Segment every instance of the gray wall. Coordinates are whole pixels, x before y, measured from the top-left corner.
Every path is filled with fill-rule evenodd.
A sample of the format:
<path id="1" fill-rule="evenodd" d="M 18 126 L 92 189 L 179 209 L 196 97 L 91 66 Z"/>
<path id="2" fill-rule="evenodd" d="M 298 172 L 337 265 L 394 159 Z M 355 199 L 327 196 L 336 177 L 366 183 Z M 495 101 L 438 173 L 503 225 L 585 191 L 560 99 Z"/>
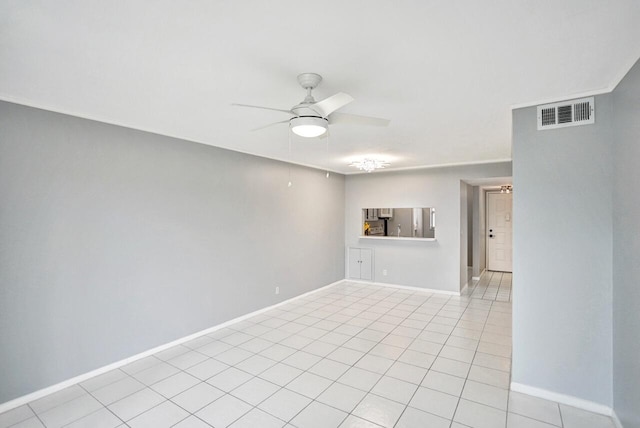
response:
<path id="1" fill-rule="evenodd" d="M 512 381 L 608 405 L 612 405 L 612 355 L 611 351 L 612 293 L 612 208 L 611 95 L 596 96 L 596 124 L 544 131 L 536 131 L 536 107 L 513 111 L 513 157 L 514 213 L 513 306 L 513 358 Z"/>
<path id="2" fill-rule="evenodd" d="M 614 408 L 625 427 L 640 427 L 640 410 L 638 406 L 640 402 L 640 288 L 637 283 L 640 276 L 640 196 L 638 192 L 638 183 L 640 183 L 640 169 L 638 163 L 640 159 L 640 62 L 636 64 L 613 93 L 613 107 L 615 114 L 613 161 L 614 161 L 613 196 L 613 366 Z"/>
<path id="3" fill-rule="evenodd" d="M 17 397 L 335 281 L 344 278 L 344 177 L 335 173 L 327 180 L 322 171 L 292 166 L 294 187 L 287 187 L 289 165 L 216 148 L 20 106 L 0 102 L 0 355 L 0 403 Z M 279 286 L 282 294 L 275 296 L 274 286 Z"/>
<path id="4" fill-rule="evenodd" d="M 473 269 L 472 276 L 479 277 L 485 268 L 486 263 L 485 254 L 485 205 L 485 198 L 486 192 L 479 186 L 473 186 L 473 229 L 474 233 L 472 235 L 473 255 Z"/>
<path id="5" fill-rule="evenodd" d="M 502 163 L 406 171 L 351 175 L 346 177 L 346 199 L 345 210 L 346 246 L 360 246 L 375 249 L 375 280 L 379 282 L 437 289 L 458 292 L 460 288 L 460 212 L 461 208 L 460 191 L 460 180 L 485 177 L 511 176 L 511 162 Z M 431 242 L 396 241 L 359 239 L 361 232 L 361 209 L 368 207 L 436 207 L 437 224 L 435 234 L 437 241 Z M 382 276 L 382 269 L 388 269 L 388 276 Z"/>
<path id="6" fill-rule="evenodd" d="M 469 226 L 469 217 L 471 214 L 468 210 L 468 206 L 469 186 L 461 180 L 460 185 L 460 240 L 459 271 L 460 289 L 462 289 L 468 280 L 468 267 L 469 261 L 468 254 L 469 250 L 468 248 Z"/>

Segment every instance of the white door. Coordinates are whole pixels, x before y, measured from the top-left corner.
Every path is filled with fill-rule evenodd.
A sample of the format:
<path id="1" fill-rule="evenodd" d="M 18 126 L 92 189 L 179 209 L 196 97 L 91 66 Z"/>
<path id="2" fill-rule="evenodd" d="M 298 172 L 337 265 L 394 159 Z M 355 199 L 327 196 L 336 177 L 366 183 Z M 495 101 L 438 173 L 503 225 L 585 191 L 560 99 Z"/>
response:
<path id="1" fill-rule="evenodd" d="M 372 280 L 372 250 L 370 249 L 362 248 L 360 251 L 360 279 L 365 280 Z"/>
<path id="2" fill-rule="evenodd" d="M 487 269 L 493 271 L 512 272 L 512 193 L 487 193 L 487 225 L 486 229 L 487 235 Z"/>
<path id="3" fill-rule="evenodd" d="M 372 249 L 365 248 L 349 247 L 348 251 L 349 269 L 348 274 L 350 279 L 371 280 L 373 279 L 373 253 Z"/>
<path id="4" fill-rule="evenodd" d="M 351 247 L 348 249 L 349 267 L 349 271 L 348 269 L 350 279 L 360 279 L 360 248 L 356 248 Z"/>

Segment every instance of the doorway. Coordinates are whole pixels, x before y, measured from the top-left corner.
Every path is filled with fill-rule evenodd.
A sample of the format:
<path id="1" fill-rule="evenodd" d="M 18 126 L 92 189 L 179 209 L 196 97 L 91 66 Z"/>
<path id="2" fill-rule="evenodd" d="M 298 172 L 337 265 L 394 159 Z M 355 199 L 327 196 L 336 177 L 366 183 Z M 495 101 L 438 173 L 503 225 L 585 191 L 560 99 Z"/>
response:
<path id="1" fill-rule="evenodd" d="M 467 288 L 472 289 L 477 286 L 483 277 L 490 269 L 487 264 L 489 257 L 487 253 L 489 242 L 489 222 L 487 218 L 488 210 L 488 198 L 490 193 L 500 194 L 502 189 L 509 188 L 510 192 L 508 196 L 512 198 L 512 177 L 499 177 L 464 179 L 460 179 L 460 288 L 462 292 Z M 512 272 L 509 265 L 507 271 L 505 266 L 495 272 Z M 509 218 L 511 221 L 511 199 L 508 206 Z M 511 274 L 505 276 L 505 285 Z M 509 250 L 509 260 L 511 260 L 511 251 Z M 491 268 L 499 269 L 492 264 Z M 492 280 L 497 281 L 498 277 Z"/>
<path id="2" fill-rule="evenodd" d="M 486 262 L 487 270 L 491 271 L 506 272 L 512 272 L 512 208 L 513 202 L 512 193 L 491 192 L 487 192 L 486 239 Z"/>

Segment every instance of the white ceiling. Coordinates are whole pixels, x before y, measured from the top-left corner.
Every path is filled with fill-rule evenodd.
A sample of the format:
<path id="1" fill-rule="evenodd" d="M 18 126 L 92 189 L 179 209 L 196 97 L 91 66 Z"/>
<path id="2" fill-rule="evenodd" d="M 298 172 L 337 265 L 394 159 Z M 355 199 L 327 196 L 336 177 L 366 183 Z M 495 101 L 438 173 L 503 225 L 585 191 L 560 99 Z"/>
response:
<path id="1" fill-rule="evenodd" d="M 640 56 L 640 0 L 436 1 L 283 1 L 196 1 L 66 1 L 0 0 L 0 98 L 20 103 L 263 156 L 349 173 L 349 160 L 364 155 L 381 155 L 398 168 L 481 162 L 511 158 L 511 107 L 611 90 Z M 325 140 L 295 138 L 289 156 L 286 124 L 251 133 L 252 128 L 288 117 L 282 113 L 231 107 L 232 102 L 290 108 L 305 97 L 295 78 L 301 72 L 317 72 L 325 78 L 315 93 L 318 100 L 342 90 L 356 99 L 340 111 L 392 119 L 388 129 L 336 124 L 332 128 L 327 156 Z"/>

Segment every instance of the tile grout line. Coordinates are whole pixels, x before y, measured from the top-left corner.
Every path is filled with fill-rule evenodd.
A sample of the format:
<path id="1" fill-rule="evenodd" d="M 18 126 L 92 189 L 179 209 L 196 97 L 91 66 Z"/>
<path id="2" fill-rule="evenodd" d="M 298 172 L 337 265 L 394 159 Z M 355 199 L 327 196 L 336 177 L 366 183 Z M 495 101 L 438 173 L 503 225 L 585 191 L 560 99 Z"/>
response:
<path id="1" fill-rule="evenodd" d="M 380 375 L 380 379 L 367 391 L 365 391 L 361 390 L 361 391 L 366 392 L 365 396 L 358 402 L 350 412 L 348 412 L 347 417 L 351 415 L 360 418 L 359 416 L 352 413 L 358 406 L 366 397 L 368 394 L 372 394 L 378 396 L 378 395 L 372 392 L 375 387 L 377 384 L 393 365 L 393 364 L 382 374 L 375 372 L 371 372 L 377 374 L 375 375 Z M 383 316 L 395 308 L 409 297 L 414 295 L 417 293 L 410 293 L 406 298 L 399 302 L 398 302 L 393 306 L 388 308 L 388 310 L 380 315 L 376 320 L 371 320 L 370 324 L 369 325 L 378 320 Z M 372 349 L 376 346 L 373 346 L 369 351 L 365 352 L 362 356 L 351 365 L 350 368 L 354 368 L 356 363 L 358 362 L 363 358 L 368 355 L 371 349 Z M 384 298 L 386 299 L 381 299 L 378 303 L 385 300 L 389 297 L 394 295 L 395 294 L 405 294 L 400 291 L 396 291 L 396 292 L 391 293 Z M 376 343 L 377 345 L 382 343 L 383 340 L 390 335 L 393 330 L 391 330 L 382 338 L 377 342 Z M 338 383 L 336 379 L 335 381 L 331 382 L 333 383 L 327 387 L 323 392 L 330 388 L 333 384 Z M 433 293 L 428 293 L 431 294 L 427 300 L 428 301 L 433 295 Z M 417 306 L 411 313 L 415 312 L 419 306 Z M 358 316 L 356 315 L 351 318 L 352 320 Z M 356 338 L 357 334 L 352 336 L 352 338 Z M 394 363 L 398 361 L 397 359 L 393 359 Z M 361 331 L 365 329 L 366 329 L 366 327 L 362 327 Z M 360 313 L 364 312 L 366 310 L 361 310 Z M 360 369 L 363 370 L 368 371 L 370 370 L 364 369 Z M 374 293 L 370 293 L 369 296 L 373 294 L 376 294 Z M 315 398 L 312 402 L 317 401 Z M 365 298 L 360 299 L 358 300 L 362 300 L 367 297 L 363 297 Z M 409 317 L 408 316 L 404 318 L 406 319 L 405 320 Z M 351 304 L 356 303 L 358 302 L 352 302 L 353 303 Z M 386 400 L 386 397 L 382 397 L 380 398 L 385 398 Z M 394 399 L 389 401 L 394 401 L 395 403 Z M 319 402 L 319 403 L 324 404 L 324 403 Z M 406 407 L 408 405 L 405 405 L 405 409 Z M 341 411 L 343 410 L 339 409 L 337 409 Z M 348 321 L 344 323 L 346 324 Z M 408 347 L 404 350 L 408 349 Z M 319 397 L 322 393 L 318 396 Z M 372 355 L 375 356 L 377 355 Z M 380 357 L 383 358 L 385 357 Z M 317 364 L 320 362 L 316 363 Z M 418 387 L 420 386 L 419 384 Z M 309 405 L 311 404 L 310 402 Z M 334 406 L 329 406 L 332 407 Z M 371 422 L 373 421 L 368 421 Z"/>
<path id="2" fill-rule="evenodd" d="M 252 406 L 252 410 L 257 409 L 264 412 L 265 411 L 258 407 L 259 405 L 270 398 L 278 392 L 283 389 L 286 389 L 291 392 L 301 395 L 306 398 L 310 398 L 299 393 L 286 388 L 286 386 L 290 384 L 305 373 L 308 372 L 308 368 L 307 370 L 302 370 L 301 369 L 301 373 L 282 386 L 278 385 L 279 389 L 272 394 L 265 398 L 256 405 L 254 405 L 232 395 L 231 392 L 238 388 L 247 383 L 251 380 L 256 377 L 259 377 L 259 373 L 258 375 L 254 375 L 250 373 L 246 372 L 244 372 L 254 376 L 250 379 L 249 379 L 245 382 L 239 385 L 230 391 L 225 393 L 222 397 L 220 397 L 212 402 L 212 403 L 218 400 L 226 395 L 231 395 L 235 398 L 240 400 Z M 311 402 L 309 403 L 305 406 L 298 412 L 294 415 L 287 421 L 284 420 L 277 416 L 271 414 L 267 412 L 265 412 L 271 416 L 284 421 L 285 423 L 289 423 L 299 414 L 306 409 L 309 405 L 315 401 L 317 400 L 311 398 Z M 290 365 L 284 362 L 284 359 L 289 358 L 287 357 L 279 361 L 274 360 L 268 357 L 264 357 L 276 362 L 276 364 L 283 364 L 294 368 L 298 370 L 300 370 L 299 368 Z M 244 371 L 243 370 L 236 367 L 237 364 L 241 362 L 246 360 L 247 359 L 241 361 L 230 367 L 236 368 L 238 370 Z M 289 346 L 283 345 L 279 343 L 273 343 L 273 345 L 269 347 L 269 348 L 273 346 L 276 345 L 287 347 Z M 332 384 L 328 385 L 318 396 L 322 394 L 327 389 L 335 382 L 332 382 Z M 300 318 L 306 315 L 302 315 L 299 317 L 287 322 L 294 322 L 295 320 L 296 319 Z M 305 325 L 305 328 L 309 328 L 318 323 L 314 323 L 316 324 L 309 325 Z M 292 348 L 290 349 L 294 349 L 296 352 L 303 351 L 300 349 Z M 247 412 L 243 414 L 235 421 L 245 416 Z M 290 337 L 298 333 L 292 333 L 291 335 L 290 335 L 286 337 Z M 335 328 L 333 330 L 329 330 L 325 335 L 334 330 Z M 327 305 L 320 306 L 323 307 L 329 305 L 328 303 Z M 256 353 L 253 355 L 257 355 L 260 353 Z M 307 314 L 312 312 L 316 312 L 314 311 L 316 310 L 307 313 Z M 283 340 L 285 339 L 281 339 L 279 342 Z M 207 406 L 211 404 L 210 402 Z M 313 340 L 317 340 L 319 339 L 315 339 Z M 246 359 L 250 358 L 252 357 L 249 357 Z M 322 357 L 323 359 L 326 357 Z M 269 369 L 265 369 L 265 371 L 267 370 Z M 259 378 L 263 380 L 265 379 Z M 270 381 L 264 380 L 268 382 Z M 358 301 L 361 300 L 360 298 Z M 312 368 L 313 366 L 309 367 Z M 277 318 L 277 316 L 274 317 Z M 227 351 L 222 351 L 225 352 Z M 294 354 L 289 354 L 292 355 Z M 314 355 L 316 354 L 311 354 Z M 320 403 L 323 404 L 325 403 Z M 251 411 L 250 409 L 249 412 Z"/>
<path id="3" fill-rule="evenodd" d="M 46 426 L 43 420 L 41 419 L 39 414 L 31 407 L 31 403 L 30 403 L 25 404 L 29 407 L 34 414 L 35 416 L 41 424 L 45 427 L 47 427 Z M 19 423 L 23 422 L 25 421 L 21 421 L 15 424 L 13 425 L 17 425 Z M 30 419 L 31 418 L 27 418 L 26 420 Z"/>
<path id="4" fill-rule="evenodd" d="M 167 379 L 181 372 L 182 372 L 190 376 L 194 376 L 189 373 L 186 370 L 205 361 L 209 359 L 213 359 L 217 361 L 222 361 L 215 358 L 215 357 L 227 351 L 235 348 L 242 350 L 246 352 L 248 350 L 241 348 L 241 345 L 255 338 L 260 337 L 243 331 L 248 327 L 244 324 L 243 328 L 237 330 L 231 327 L 229 329 L 252 337 L 252 339 L 233 345 L 233 344 L 225 342 L 222 339 L 235 333 L 230 333 L 224 336 L 215 338 L 210 336 L 212 341 L 207 343 L 211 343 L 214 341 L 219 341 L 227 344 L 231 346 L 231 348 L 225 351 L 223 351 L 212 356 L 199 352 L 198 349 L 206 345 L 206 344 L 199 347 L 192 348 L 183 344 L 175 346 L 183 346 L 188 349 L 183 353 L 166 360 L 160 359 L 160 363 L 164 362 L 171 366 L 176 368 L 179 372 L 165 378 L 161 379 L 154 383 L 158 383 L 165 379 Z M 421 333 L 425 332 L 428 325 L 433 322 L 433 319 L 439 315 L 444 310 L 446 310 L 446 306 L 451 303 L 451 297 L 449 297 L 440 304 L 438 311 L 434 314 L 429 314 L 429 321 L 426 322 L 424 327 L 421 328 L 419 334 L 412 337 L 410 336 L 404 336 L 401 334 L 396 334 L 403 337 L 411 338 L 412 340 L 405 346 L 403 351 L 398 357 L 394 358 L 387 358 L 386 356 L 382 356 L 373 354 L 368 354 L 371 350 L 382 343 L 389 336 L 394 334 L 395 329 L 402 326 L 402 323 L 410 319 L 411 315 L 417 313 L 418 309 L 434 297 L 434 293 L 427 293 L 430 295 L 424 300 L 422 300 L 420 305 L 409 305 L 415 308 L 405 316 L 401 322 L 396 323 L 394 329 L 389 331 L 377 341 L 375 341 L 375 345 L 370 348 L 369 351 L 365 352 L 361 357 L 349 366 L 349 368 L 354 368 L 357 363 L 363 358 L 367 355 L 371 355 L 389 359 L 391 361 L 393 361 L 392 365 L 388 368 L 382 374 L 375 372 L 381 378 L 367 391 L 363 391 L 368 394 L 372 392 L 375 387 L 380 381 L 382 377 L 386 376 L 391 367 L 397 362 L 398 362 L 401 357 L 418 338 Z M 386 300 L 395 295 L 399 295 L 404 297 L 403 299 L 398 301 L 392 302 L 394 305 L 390 307 L 382 307 L 387 310 L 381 313 L 377 312 L 376 313 L 378 316 L 372 319 L 367 318 L 367 324 L 363 325 L 354 325 L 359 328 L 359 332 L 354 334 L 350 334 L 350 339 L 342 343 L 342 345 L 337 345 L 337 349 L 343 346 L 347 341 L 357 337 L 363 330 L 369 329 L 370 325 L 376 322 L 379 322 L 380 318 L 385 316 L 402 304 L 407 305 L 406 301 L 410 299 L 410 298 L 420 294 L 417 292 L 409 293 L 409 294 L 401 292 L 395 291 L 397 292 L 387 293 L 383 298 L 378 298 L 376 304 L 367 304 L 368 308 L 362 309 L 354 315 L 351 315 L 349 319 L 334 327 L 332 330 L 321 329 L 325 331 L 323 335 L 316 338 L 302 335 L 299 336 L 305 337 L 310 339 L 321 341 L 321 338 L 332 332 L 335 332 L 336 329 L 343 325 L 349 325 L 349 321 L 356 319 L 363 313 L 372 307 L 375 307 L 375 305 Z M 357 300 L 351 301 L 350 305 L 346 306 L 342 306 L 340 310 L 334 311 L 329 315 L 328 315 L 323 318 L 317 318 L 320 320 L 312 324 L 301 324 L 305 326 L 301 331 L 314 326 L 320 322 L 329 318 L 343 311 L 353 305 L 359 303 L 363 300 L 370 299 L 381 291 L 382 287 L 378 287 L 374 290 L 373 290 L 365 295 L 363 295 L 357 290 L 350 293 L 345 296 L 353 296 L 357 294 L 358 296 Z M 186 367 L 184 369 L 175 365 L 175 364 L 170 361 L 192 351 L 202 355 L 207 358 L 206 359 Z M 454 345 L 447 345 L 448 340 L 453 336 L 452 334 L 458 324 L 462 319 L 462 317 L 466 311 L 470 309 L 471 297 L 465 296 L 466 303 L 464 307 L 465 309 L 462 314 L 458 313 L 459 317 L 457 319 L 456 323 L 450 333 L 448 333 L 447 338 L 443 344 L 435 343 L 442 346 L 441 347 L 438 353 L 434 358 L 434 362 L 438 357 L 439 359 L 441 353 L 444 346 L 449 346 L 460 349 L 467 349 L 465 348 L 459 348 Z M 316 312 L 325 308 L 331 305 L 331 301 L 322 305 L 307 311 L 303 314 L 301 313 L 295 318 L 284 320 L 285 324 L 294 322 L 298 319 L 307 316 L 312 316 L 308 314 Z M 228 366 L 226 370 L 232 367 L 237 369 L 242 371 L 242 369 L 236 367 L 237 365 L 255 355 L 260 355 L 273 361 L 277 364 L 280 363 L 286 365 L 290 365 L 284 362 L 284 360 L 289 357 L 286 357 L 277 361 L 269 357 L 265 357 L 258 352 L 250 351 L 251 355 L 244 359 L 240 360 L 232 365 Z M 284 388 L 304 373 L 307 372 L 312 374 L 314 373 L 308 371 L 325 359 L 332 361 L 337 361 L 327 357 L 332 353 L 326 355 L 320 356 L 320 360 L 311 366 L 304 370 L 297 376 L 283 386 L 281 386 L 279 390 Z M 288 347 L 287 345 L 283 345 L 279 343 L 287 338 L 298 334 L 299 332 L 294 333 L 286 332 L 289 333 L 286 337 L 281 339 L 277 342 L 271 342 L 271 344 L 267 349 L 277 345 Z M 313 401 L 317 401 L 317 398 L 320 395 L 329 388 L 336 383 L 339 378 L 335 380 L 330 378 L 326 378 L 332 382 L 316 397 L 316 399 L 312 399 L 310 405 Z M 426 372 L 423 376 L 420 382 L 417 386 L 416 391 L 421 387 L 423 382 L 426 375 L 430 371 L 431 364 L 428 369 L 426 367 Z M 298 352 L 305 352 L 303 347 L 289 347 L 293 351 L 292 355 Z M 200 382 L 190 388 L 187 388 L 187 390 L 181 391 L 178 395 L 202 383 L 206 383 L 207 380 L 203 380 L 199 378 L 197 378 Z M 241 383 L 243 384 L 238 385 L 232 390 L 228 392 L 225 391 L 225 395 L 231 395 L 231 392 L 236 389 L 245 384 L 246 382 Z M 260 377 L 259 376 L 261 372 L 257 373 L 259 374 L 248 373 L 251 377 L 247 382 L 256 377 Z M 269 396 L 255 406 L 250 403 L 246 403 L 253 408 L 257 408 L 257 406 L 265 400 L 269 398 Z M 125 375 L 129 377 L 137 380 L 134 376 L 135 373 L 131 374 L 124 372 Z M 147 388 L 154 390 L 150 387 L 154 384 L 149 385 L 144 384 L 146 389 Z M 135 391 L 135 392 L 131 394 L 124 397 L 121 397 L 118 401 L 123 399 L 139 391 Z M 93 395 L 85 388 L 81 386 L 87 393 L 93 397 Z M 173 402 L 171 398 L 163 397 L 167 399 L 162 402 L 169 401 Z M 105 387 L 116 382 L 111 382 L 100 387 Z M 269 318 L 278 318 L 278 314 Z M 261 323 L 252 323 L 255 325 L 262 325 L 262 321 Z M 301 306 L 308 306 L 309 303 L 307 303 Z M 408 402 L 403 411 L 408 407 Z M 352 415 L 354 413 L 349 412 L 348 415 Z M 334 292 L 330 294 L 335 294 L 335 290 L 331 290 Z M 196 415 L 188 411 L 186 411 L 190 414 Z M 414 327 L 404 326 L 410 328 L 416 328 Z M 334 302 L 338 300 L 340 299 L 334 299 Z M 484 324 L 486 327 L 486 318 Z M 414 365 L 409 363 L 405 363 L 409 365 Z M 440 325 L 440 323 L 435 322 L 436 324 Z M 412 396 L 415 395 L 415 390 Z M 330 343 L 334 346 L 336 344 Z M 354 350 L 354 351 L 361 352 L 361 351 Z M 325 376 L 319 375 L 323 378 Z M 274 331 L 277 327 L 273 328 Z M 476 346 L 476 353 L 477 351 L 477 345 Z M 317 356 L 317 354 L 311 354 Z M 216 375 L 212 375 L 213 378 Z M 397 378 L 390 376 L 395 379 Z M 473 364 L 471 362 L 470 366 Z M 410 398 L 409 402 L 412 400 Z M 144 414 L 144 412 L 140 414 Z M 137 415 L 137 417 L 141 415 Z M 432 343 L 431 341 L 427 340 Z"/>
<path id="5" fill-rule="evenodd" d="M 439 356 L 451 335 L 451 333 L 450 332 L 445 341 L 440 349 L 438 353 L 435 357 L 433 362 L 429 365 L 429 367 L 427 371 L 418 385 L 418 388 L 414 392 L 409 400 L 405 406 L 405 408 L 400 416 L 394 425 L 395 427 L 402 417 L 402 416 L 406 411 L 407 408 L 410 407 L 409 405 L 415 396 L 415 395 L 419 389 L 422 385 L 422 383 L 428 374 L 431 369 L 431 368 Z M 440 309 L 431 319 L 427 325 L 432 322 L 435 317 L 438 313 L 442 311 L 442 309 Z M 453 421 L 453 417 L 455 414 L 455 409 L 454 411 L 454 415 L 452 415 L 452 417 L 450 421 L 450 426 Z M 435 416 L 442 417 L 429 412 L 425 412 L 431 414 Z M 425 326 L 422 330 L 422 332 L 424 332 L 426 328 L 426 324 Z M 465 312 L 468 307 L 468 303 L 467 301 L 467 306 L 465 306 Z M 456 320 L 456 326 L 458 323 L 460 318 L 459 317 L 457 322 Z M 449 302 L 451 298 L 447 299 L 447 303 Z M 452 331 L 452 333 L 455 328 L 455 325 Z M 412 342 L 412 343 L 415 342 L 415 338 Z M 442 306 L 446 306 L 446 304 Z M 416 338 L 418 337 L 417 335 Z"/>
<path id="6" fill-rule="evenodd" d="M 486 318 L 482 330 L 480 334 L 480 338 L 478 340 L 478 344 L 475 351 L 469 367 L 469 370 L 466 375 L 461 389 L 460 394 L 457 401 L 456 406 L 452 415 L 450 425 L 453 425 L 458 408 L 463 395 L 467 380 L 476 355 L 477 355 L 477 348 L 479 347 L 481 338 L 483 333 L 486 326 Z M 462 315 L 456 324 L 456 328 L 462 319 Z M 469 306 L 468 304 L 464 312 L 468 311 Z M 490 310 L 487 316 L 487 320 L 490 313 Z"/>
<path id="7" fill-rule="evenodd" d="M 473 317 L 466 320 L 462 318 L 473 310 L 487 311 L 482 324 L 482 329 L 469 364 L 469 369 L 463 379 L 463 384 L 450 424 L 459 423 L 454 421 L 465 388 L 470 380 L 469 375 L 471 369 L 475 366 L 474 361 L 480 352 L 479 348 L 483 343 L 496 347 L 489 350 L 488 356 L 499 358 L 506 358 L 501 356 L 506 350 L 502 340 L 496 337 L 494 341 L 484 341 L 483 337 L 488 334 L 511 338 L 511 334 L 503 334 L 507 326 L 504 321 L 512 316 L 512 311 L 506 311 L 507 307 L 500 306 L 496 303 L 511 305 L 512 287 L 510 276 L 505 273 L 498 273 L 492 272 L 492 279 L 501 276 L 497 286 L 497 290 L 491 291 L 491 300 L 487 294 L 492 287 L 496 288 L 489 283 L 483 290 L 482 298 L 474 297 L 481 283 L 479 280 L 470 291 L 459 299 L 453 296 L 443 297 L 426 292 L 427 297 L 418 304 L 413 297 L 423 295 L 421 291 L 409 292 L 396 291 L 392 292 L 383 292 L 384 286 L 379 286 L 369 290 L 365 293 L 364 288 L 347 282 L 318 294 L 319 299 L 305 298 L 272 310 L 275 314 L 258 322 L 252 322 L 248 319 L 227 327 L 228 335 L 216 337 L 213 333 L 201 336 L 212 340 L 194 347 L 187 345 L 190 341 L 176 345 L 164 351 L 179 347 L 185 347 L 184 352 L 165 359 L 159 358 L 155 355 L 165 351 L 147 356 L 157 359 L 159 364 L 165 363 L 176 370 L 175 373 L 157 380 L 150 384 L 137 380 L 136 374 L 156 366 L 152 366 L 130 373 L 119 367 L 115 369 L 124 373 L 124 377 L 115 381 L 109 381 L 93 391 L 78 383 L 79 390 L 99 403 L 102 407 L 63 425 L 68 426 L 94 414 L 105 408 L 120 421 L 123 420 L 100 401 L 96 399 L 95 392 L 125 379 L 133 379 L 143 385 L 142 389 L 120 397 L 114 403 L 125 399 L 141 391 L 148 390 L 156 393 L 152 386 L 176 375 L 183 374 L 199 380 L 196 384 L 174 395 L 170 398 L 161 394 L 162 402 L 132 418 L 132 420 L 161 405 L 168 401 L 185 411 L 187 415 L 175 424 L 180 423 L 191 416 L 205 422 L 193 413 L 185 409 L 173 401 L 174 397 L 186 392 L 195 387 L 204 383 L 210 385 L 207 381 L 219 374 L 231 368 L 247 373 L 249 377 L 246 381 L 236 385 L 228 391 L 222 391 L 223 395 L 207 404 L 203 408 L 227 395 L 245 403 L 249 406 L 249 410 L 238 417 L 233 423 L 255 409 L 262 411 L 258 406 L 262 403 L 306 373 L 321 377 L 331 382 L 314 398 L 306 397 L 311 401 L 297 413 L 288 420 L 291 421 L 315 402 L 338 410 L 347 414 L 343 421 L 351 415 L 359 417 L 351 412 L 361 403 L 364 398 L 349 412 L 318 401 L 319 397 L 336 383 L 349 370 L 353 368 L 367 355 L 383 358 L 391 361 L 391 365 L 382 373 L 374 372 L 379 377 L 367 391 L 356 388 L 367 395 L 372 394 L 404 406 L 397 419 L 395 425 L 399 423 L 416 393 L 421 387 L 432 389 L 422 385 L 432 366 L 439 359 L 445 359 L 464 363 L 465 355 L 454 355 L 453 359 L 442 355 L 445 346 L 461 350 L 470 350 L 462 340 L 476 340 L 471 337 L 454 335 L 456 328 L 465 328 L 459 324 L 464 320 L 473 323 L 477 322 Z M 388 377 L 415 385 L 415 384 L 393 376 L 389 374 L 390 370 L 411 347 L 419 339 L 441 346 L 437 354 L 425 353 L 434 359 L 429 365 L 413 393 L 406 403 L 396 401 L 372 392 L 381 381 L 383 377 Z M 255 373 L 245 371 L 237 366 L 256 355 L 272 361 L 274 365 L 279 364 L 300 370 L 300 373 L 282 386 L 276 384 L 279 388 L 273 393 L 254 405 L 232 394 L 237 389 L 256 378 L 272 383 L 259 377 L 266 369 Z M 344 363 L 329 357 L 334 351 L 342 348 L 358 352 L 362 349 L 345 347 L 344 343 L 357 338 L 375 343 L 356 360 L 349 364 L 345 364 L 348 369 L 334 380 L 335 372 L 329 372 L 331 377 L 311 372 L 312 369 L 326 360 L 340 364 Z M 443 343 L 434 342 L 420 337 L 427 329 L 430 324 L 434 324 L 450 326 L 449 324 L 442 324 L 433 320 L 438 317 L 451 318 L 441 313 L 452 309 L 446 307 L 458 301 L 458 308 L 465 307 L 463 312 L 456 312 L 456 321 Z M 296 330 L 284 330 L 284 337 L 269 339 L 269 346 L 258 351 L 241 346 L 252 340 L 260 338 L 260 334 L 248 333 L 247 329 L 257 325 L 272 331 L 279 331 L 280 327 L 294 322 L 303 328 Z M 210 360 L 224 364 L 226 368 L 204 380 L 187 372 L 191 368 Z M 388 357 L 384 352 L 378 355 L 369 353 L 379 345 L 396 346 L 395 342 L 383 343 L 383 341 L 392 336 L 396 336 L 412 340 L 399 342 L 407 344 L 399 346 L 403 351 L 396 357 Z M 308 353 L 320 359 L 309 366 L 303 364 L 306 368 L 302 369 L 284 361 L 291 356 L 301 352 Z M 245 352 L 247 356 L 230 364 L 216 358 L 223 353 L 235 349 Z M 39 422 L 45 425 L 40 415 L 64 405 L 81 397 L 83 395 L 58 403 L 40 414 L 34 411 L 32 405 L 36 400 L 25 404 Z M 333 345 L 334 349 L 326 354 L 315 353 L 306 351 L 305 347 L 318 342 Z M 217 342 L 223 343 L 230 348 L 212 355 L 202 353 L 200 349 L 208 344 Z M 428 315 L 428 320 L 410 317 L 421 312 L 418 309 L 433 299 L 433 306 L 438 305 L 437 312 L 420 315 Z M 292 353 L 283 358 L 275 355 L 267 357 L 260 353 L 277 345 L 289 349 Z M 193 364 L 186 365 L 174 360 L 192 352 L 201 355 L 205 358 Z M 398 328 L 416 329 L 415 324 L 402 325 L 408 321 L 418 321 L 426 323 L 415 336 L 410 329 L 402 333 L 395 333 Z M 342 334 L 349 336 L 347 340 L 341 343 L 321 340 L 331 333 Z M 371 325 L 378 322 L 386 322 L 394 325 L 394 329 L 384 331 L 373 329 Z M 377 340 L 373 340 L 369 337 L 357 337 L 366 330 L 370 330 L 385 334 Z M 240 342 L 232 341 L 226 342 L 222 339 L 238 333 L 251 338 Z M 302 345 L 294 340 L 291 345 L 281 343 L 292 336 L 312 340 Z M 362 317 L 363 314 L 376 307 L 382 303 L 386 305 L 378 307 L 385 312 L 374 312 L 376 318 Z M 506 418 L 511 413 L 510 398 L 512 392 L 507 388 Z M 285 322 L 274 328 L 263 323 L 272 319 L 277 319 Z M 558 403 L 553 401 L 558 410 L 561 426 L 564 427 L 563 414 Z M 356 332 L 344 333 L 338 330 L 343 326 L 352 328 Z M 342 299 L 347 301 L 349 305 L 341 305 L 337 308 L 331 306 Z M 477 367 L 503 372 L 503 370 L 486 367 L 493 364 L 477 365 Z M 400 321 L 389 320 L 379 321 L 386 316 L 399 317 Z M 408 313 L 404 315 L 391 314 L 395 309 Z M 487 302 L 488 306 L 478 305 L 474 307 L 473 302 Z M 453 337 L 461 339 L 456 343 L 448 343 Z M 478 404 L 499 410 L 503 409 L 482 403 Z M 479 381 L 473 381 L 486 385 L 496 387 L 496 385 Z M 322 327 L 315 327 L 323 321 L 329 322 Z M 508 359 L 512 360 L 512 344 Z M 519 415 L 528 419 L 538 420 L 525 415 Z M 510 379 L 512 375 L 511 366 L 508 373 Z M 489 325 L 493 327 L 490 332 L 486 330 Z M 300 333 L 312 328 L 307 334 Z M 503 301 L 506 293 L 509 300 Z M 414 363 L 403 363 L 413 367 Z M 339 318 L 348 316 L 347 320 Z M 256 318 L 264 316 L 260 313 Z M 369 371 L 368 369 L 360 368 L 362 370 Z M 458 361 L 457 357 L 464 359 Z M 444 391 L 435 390 L 446 394 Z M 360 321 L 352 324 L 352 321 Z M 264 412 L 273 417 L 270 413 Z M 464 301 L 464 306 L 460 305 Z M 334 317 L 339 321 L 334 321 Z M 414 367 L 425 368 L 420 366 Z"/>
<path id="8" fill-rule="evenodd" d="M 85 392 L 103 406 L 101 407 L 105 409 L 108 411 L 124 424 L 126 422 L 112 411 L 110 410 L 106 404 L 104 404 L 87 389 L 83 386 L 80 384 L 76 384 L 81 388 L 85 391 Z M 94 413 L 101 410 L 102 409 L 99 409 L 95 411 L 78 419 L 73 421 L 68 424 L 67 424 L 63 426 L 67 426 Z M 133 393 L 122 398 L 125 398 L 136 393 L 137 391 Z M 108 386 L 116 382 L 112 382 L 104 386 Z M 115 370 L 120 370 L 119 368 Z"/>

